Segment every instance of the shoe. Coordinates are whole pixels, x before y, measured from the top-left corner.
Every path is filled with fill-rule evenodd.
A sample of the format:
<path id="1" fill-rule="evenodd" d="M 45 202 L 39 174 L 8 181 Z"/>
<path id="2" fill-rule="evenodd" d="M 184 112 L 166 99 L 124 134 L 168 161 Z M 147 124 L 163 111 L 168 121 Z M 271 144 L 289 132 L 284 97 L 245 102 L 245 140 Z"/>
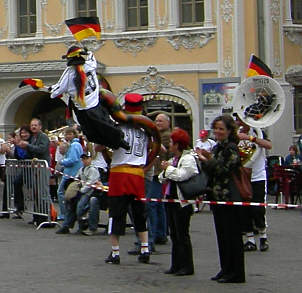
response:
<path id="1" fill-rule="evenodd" d="M 23 218 L 20 213 L 16 213 L 12 218 L 13 219 L 23 219 Z"/>
<path id="2" fill-rule="evenodd" d="M 170 269 L 165 271 L 164 274 L 175 274 L 176 272 L 176 270 L 172 268 L 170 268 Z"/>
<path id="3" fill-rule="evenodd" d="M 269 247 L 268 243 L 267 238 L 260 238 L 260 251 L 267 251 Z"/>
<path id="4" fill-rule="evenodd" d="M 27 222 L 27 224 L 32 225 L 36 225 L 36 222 L 34 220 L 30 220 L 32 221 Z"/>
<path id="5" fill-rule="evenodd" d="M 75 230 L 77 231 L 72 234 L 76 235 L 83 235 L 83 230 L 79 229 L 77 230 Z"/>
<path id="6" fill-rule="evenodd" d="M 58 234 L 69 234 L 70 232 L 68 227 L 64 226 L 62 227 L 54 233 Z"/>
<path id="7" fill-rule="evenodd" d="M 2 214 L 0 215 L 0 219 L 9 219 L 10 217 L 11 216 L 7 213 L 8 214 Z"/>
<path id="8" fill-rule="evenodd" d="M 181 276 L 192 275 L 194 274 L 194 271 L 193 270 L 189 271 L 185 270 L 186 269 L 182 269 L 178 271 L 173 275 L 177 276 Z"/>
<path id="9" fill-rule="evenodd" d="M 253 243 L 249 241 L 245 243 L 244 246 L 244 251 L 256 251 L 257 249 L 257 248 L 256 244 Z"/>
<path id="10" fill-rule="evenodd" d="M 155 246 L 153 243 L 149 245 L 149 249 L 150 253 L 156 252 Z"/>
<path id="11" fill-rule="evenodd" d="M 232 277 L 230 278 L 222 278 L 216 281 L 219 283 L 243 283 L 245 282 L 245 278 Z"/>
<path id="12" fill-rule="evenodd" d="M 109 256 L 105 259 L 105 263 L 118 264 L 120 264 L 120 259 L 119 255 L 114 256 L 113 258 L 112 253 L 112 251 Z"/>
<path id="13" fill-rule="evenodd" d="M 214 277 L 211 277 L 211 280 L 216 281 L 222 278 L 223 278 L 223 272 L 222 271 L 218 272 Z"/>
<path id="14" fill-rule="evenodd" d="M 136 247 L 133 249 L 128 251 L 128 254 L 131 255 L 139 255 L 140 253 L 140 247 Z"/>
<path id="15" fill-rule="evenodd" d="M 84 230 L 86 231 L 81 231 L 82 234 L 86 236 L 93 236 L 97 234 L 97 230 Z"/>
<path id="16" fill-rule="evenodd" d="M 150 257 L 150 252 L 143 252 L 145 253 L 140 253 L 138 257 L 138 261 L 141 263 L 149 263 Z"/>
<path id="17" fill-rule="evenodd" d="M 154 242 L 156 244 L 161 245 L 165 245 L 167 243 L 168 239 L 165 237 L 163 238 L 156 238 Z"/>

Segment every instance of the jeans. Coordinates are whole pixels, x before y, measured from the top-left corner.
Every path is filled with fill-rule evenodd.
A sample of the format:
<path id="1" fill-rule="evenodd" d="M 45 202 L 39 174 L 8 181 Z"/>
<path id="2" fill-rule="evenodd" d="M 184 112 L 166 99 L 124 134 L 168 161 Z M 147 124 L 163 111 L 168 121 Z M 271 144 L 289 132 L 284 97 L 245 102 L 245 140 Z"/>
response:
<path id="1" fill-rule="evenodd" d="M 63 176 L 60 183 L 59 183 L 58 187 L 57 192 L 59 207 L 59 212 L 58 219 L 60 219 L 64 220 L 65 214 L 65 200 L 64 195 L 65 197 L 65 191 L 64 187 L 66 182 L 67 182 L 68 178 L 64 176 Z"/>
<path id="2" fill-rule="evenodd" d="M 164 203 L 160 202 L 148 202 L 147 206 L 148 218 L 150 223 L 149 227 L 150 227 L 152 232 L 153 240 L 160 239 L 165 239 L 167 235 L 167 227 L 166 212 Z M 150 182 L 150 188 L 146 188 L 146 198 L 154 198 L 159 199 L 163 198 L 162 191 L 162 184 L 157 181 L 157 179 Z"/>
<path id="3" fill-rule="evenodd" d="M 65 202 L 65 216 L 63 224 L 64 227 L 73 228 L 76 220 L 78 221 L 79 227 L 79 231 L 84 229 L 82 218 L 89 210 L 88 224 L 89 230 L 97 230 L 99 219 L 99 212 L 100 208 L 99 201 L 97 197 L 83 194 L 79 199 L 79 196 L 70 200 Z"/>

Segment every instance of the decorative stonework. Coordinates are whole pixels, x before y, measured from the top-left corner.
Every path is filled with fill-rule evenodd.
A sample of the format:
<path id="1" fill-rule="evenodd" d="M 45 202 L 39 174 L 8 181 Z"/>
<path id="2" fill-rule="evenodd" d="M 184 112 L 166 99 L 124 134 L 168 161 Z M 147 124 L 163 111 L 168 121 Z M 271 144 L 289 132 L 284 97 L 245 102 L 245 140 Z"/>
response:
<path id="1" fill-rule="evenodd" d="M 280 55 L 279 57 L 277 52 L 275 52 L 275 56 L 276 56 L 274 60 L 274 64 L 273 75 L 276 76 L 280 76 L 282 73 L 281 66 Z"/>
<path id="2" fill-rule="evenodd" d="M 176 90 L 180 92 L 187 93 L 188 93 L 193 96 L 195 95 L 187 89 L 182 86 L 176 86 L 173 82 L 168 80 L 164 77 L 158 74 L 158 72 L 157 68 L 153 66 L 149 66 L 146 72 L 146 76 L 145 76 L 141 78 L 137 81 L 133 83 L 131 87 L 126 87 L 122 92 L 118 93 L 118 97 L 121 98 L 125 94 L 129 92 L 135 92 L 138 90 L 143 89 L 147 92 L 155 94 L 159 94 L 164 90 L 162 89 L 168 88 Z"/>
<path id="3" fill-rule="evenodd" d="M 273 22 L 276 23 L 280 20 L 280 1 L 278 0 L 272 0 L 271 7 L 271 17 Z"/>
<path id="4" fill-rule="evenodd" d="M 286 35 L 288 39 L 295 44 L 300 45 L 298 46 L 302 47 L 302 29 L 301 27 L 301 31 L 296 31 L 292 29 L 289 29 L 285 31 L 285 37 Z"/>
<path id="5" fill-rule="evenodd" d="M 8 49 L 13 53 L 17 55 L 21 55 L 24 59 L 27 59 L 28 55 L 33 54 L 39 53 L 44 46 L 44 45 L 42 41 L 32 41 L 31 43 L 17 42 L 9 42 L 8 45 Z"/>
<path id="6" fill-rule="evenodd" d="M 56 25 L 52 25 L 52 24 L 45 23 L 44 25 L 46 28 L 50 35 L 54 36 L 58 36 L 62 34 L 61 32 L 62 30 L 63 25 L 64 27 L 64 23 L 60 23 Z"/>
<path id="7" fill-rule="evenodd" d="M 229 0 L 224 0 L 223 4 L 221 4 L 221 8 L 223 13 L 222 12 L 223 16 L 223 19 L 228 23 L 232 18 L 233 7 Z"/>
<path id="8" fill-rule="evenodd" d="M 210 32 L 205 32 L 203 33 L 187 33 L 179 35 L 173 36 L 167 38 L 169 43 L 170 43 L 175 50 L 179 50 L 181 48 L 179 47 L 184 47 L 186 49 L 193 49 L 197 47 L 201 48 L 205 46 L 210 40 L 214 38 L 214 33 Z"/>
<path id="9" fill-rule="evenodd" d="M 231 77 L 233 74 L 233 64 L 230 56 L 229 56 L 224 60 L 223 65 L 223 69 L 222 73 L 223 73 L 225 77 Z"/>
<path id="10" fill-rule="evenodd" d="M 86 39 L 85 39 L 81 41 L 81 44 L 87 48 L 89 50 L 93 52 L 99 50 L 103 45 L 104 47 L 105 41 L 101 40 L 97 40 L 91 39 L 92 40 Z M 67 48 L 72 47 L 70 46 L 74 45 L 78 46 L 78 43 L 73 39 L 71 40 L 65 41 L 64 43 Z"/>
<path id="11" fill-rule="evenodd" d="M 291 84 L 291 85 L 296 86 L 302 86 L 302 65 L 294 65 L 289 67 L 285 74 L 285 80 Z"/>
<path id="12" fill-rule="evenodd" d="M 0 28 L 0 39 L 3 39 L 4 37 L 4 35 L 7 30 L 7 25 L 6 25 L 2 28 Z"/>
<path id="13" fill-rule="evenodd" d="M 113 41 L 116 47 L 121 49 L 125 52 L 129 52 L 133 54 L 134 56 L 138 53 L 144 49 L 145 49 L 154 45 L 157 39 L 156 37 L 140 37 L 142 38 L 136 37 L 127 37 L 129 38 L 125 38 L 117 39 Z"/>

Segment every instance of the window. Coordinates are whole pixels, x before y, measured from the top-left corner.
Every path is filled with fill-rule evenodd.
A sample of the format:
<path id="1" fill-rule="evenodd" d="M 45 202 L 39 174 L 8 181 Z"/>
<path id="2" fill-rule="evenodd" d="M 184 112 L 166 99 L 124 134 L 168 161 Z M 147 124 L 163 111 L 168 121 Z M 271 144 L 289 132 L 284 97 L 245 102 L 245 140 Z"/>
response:
<path id="1" fill-rule="evenodd" d="M 35 35 L 36 31 L 36 0 L 18 0 L 18 35 L 21 37 L 26 37 Z"/>
<path id="2" fill-rule="evenodd" d="M 148 0 L 127 0 L 127 4 L 126 8 L 127 12 L 127 30 L 139 30 L 146 29 L 148 26 Z"/>
<path id="3" fill-rule="evenodd" d="M 180 25 L 183 26 L 199 26 L 203 24 L 204 20 L 204 0 L 180 0 Z"/>
<path id="4" fill-rule="evenodd" d="M 157 95 L 151 94 L 149 95 L 144 95 L 145 102 L 143 103 L 144 111 L 145 115 L 154 121 L 156 116 L 160 113 L 166 113 L 170 118 L 170 125 L 172 130 L 175 127 L 180 127 L 186 130 L 189 134 L 192 139 L 192 121 L 191 114 L 187 111 L 185 107 L 179 103 L 180 98 L 170 95 Z M 173 99 L 177 102 L 169 101 L 169 99 Z"/>
<path id="5" fill-rule="evenodd" d="M 96 5 L 96 0 L 77 0 L 76 3 L 77 7 L 76 5 L 77 16 L 80 17 L 86 17 L 97 16 Z"/>
<path id="6" fill-rule="evenodd" d="M 291 13 L 292 19 L 294 24 L 302 24 L 302 0 L 291 0 Z"/>

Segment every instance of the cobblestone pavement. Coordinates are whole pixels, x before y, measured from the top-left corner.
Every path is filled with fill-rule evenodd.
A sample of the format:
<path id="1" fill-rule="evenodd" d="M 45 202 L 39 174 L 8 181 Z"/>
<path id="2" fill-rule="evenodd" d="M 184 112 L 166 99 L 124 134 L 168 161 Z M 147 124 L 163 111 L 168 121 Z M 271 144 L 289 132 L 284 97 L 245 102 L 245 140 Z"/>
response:
<path id="1" fill-rule="evenodd" d="M 31 219 L 31 215 L 25 215 L 24 220 L 6 219 L 0 219 L 0 244 L 1 258 L 0 281 L 1 287 L 0 292 L 44 292 L 81 293 L 108 292 L 163 292 L 186 292 L 263 293 L 296 293 L 301 292 L 302 284 L 302 241 L 301 224 L 302 218 L 300 209 L 281 210 L 267 209 L 268 216 L 270 249 L 266 252 L 259 251 L 246 253 L 246 276 L 247 282 L 243 284 L 219 284 L 210 280 L 211 276 L 215 275 L 219 269 L 216 242 L 212 216 L 207 206 L 203 211 L 194 215 L 192 220 L 191 234 L 194 251 L 195 275 L 183 277 L 172 276 L 163 274 L 164 270 L 169 268 L 171 243 L 156 246 L 157 252 L 152 255 L 150 264 L 141 264 L 137 262 L 136 257 L 127 254 L 127 249 L 132 248 L 135 237 L 133 230 L 127 228 L 127 234 L 121 238 L 121 265 L 110 265 L 104 263 L 104 259 L 110 252 L 108 237 L 100 234 L 95 236 L 63 235 L 55 235 L 56 228 L 42 228 L 38 231 L 26 223 Z"/>

